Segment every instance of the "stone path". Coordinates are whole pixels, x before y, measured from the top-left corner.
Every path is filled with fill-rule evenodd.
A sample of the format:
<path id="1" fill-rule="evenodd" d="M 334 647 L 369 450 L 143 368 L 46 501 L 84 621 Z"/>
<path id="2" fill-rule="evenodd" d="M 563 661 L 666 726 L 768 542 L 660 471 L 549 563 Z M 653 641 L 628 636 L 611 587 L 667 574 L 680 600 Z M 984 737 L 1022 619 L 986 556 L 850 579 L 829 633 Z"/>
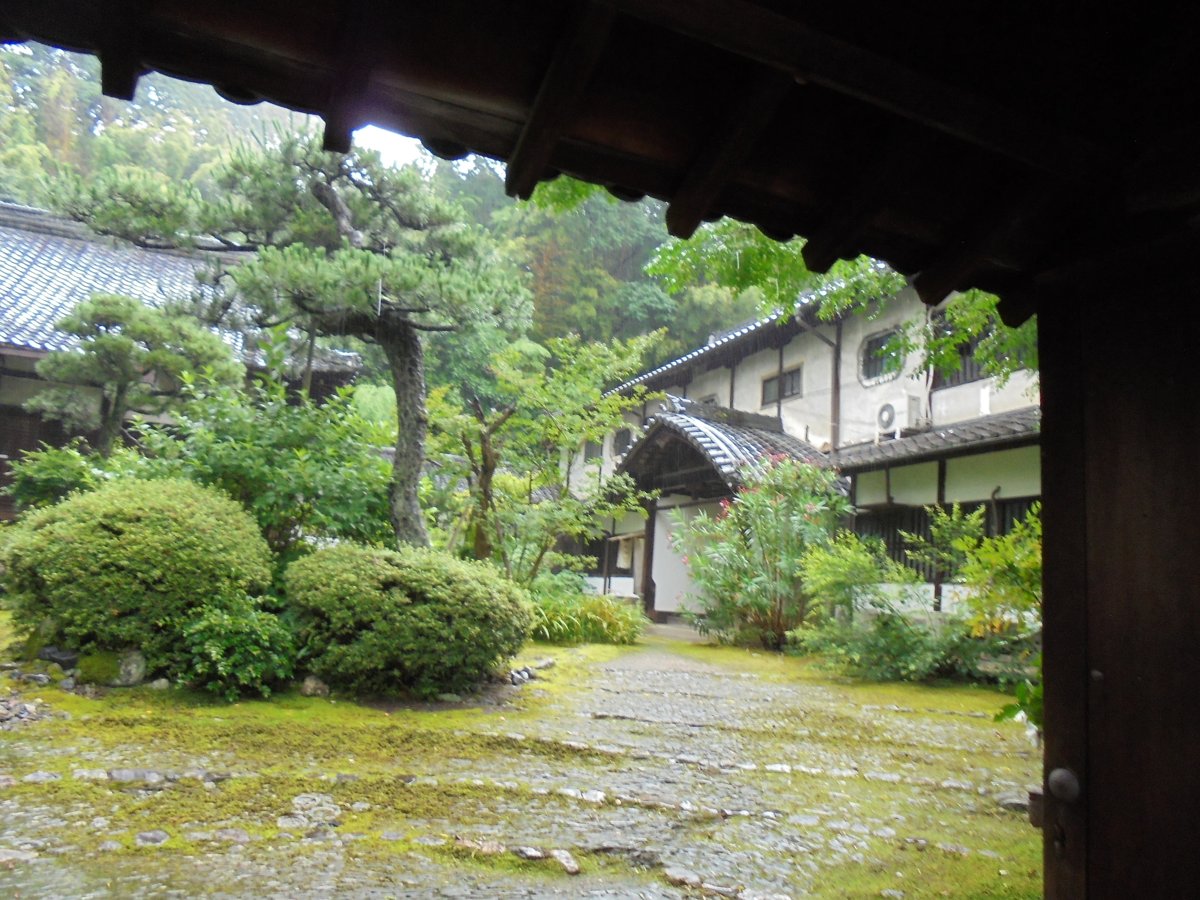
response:
<path id="1" fill-rule="evenodd" d="M 247 743 L 192 759 L 179 747 L 130 744 L 92 746 L 82 725 L 72 747 L 38 738 L 51 719 L 43 715 L 0 739 L 0 896 L 192 896 L 513 897 L 858 896 L 838 889 L 840 874 L 935 855 L 940 865 L 985 861 L 998 873 L 1014 868 L 1019 847 L 1034 839 L 1015 802 L 1037 773 L 1037 759 L 1018 729 L 999 729 L 981 712 L 864 703 L 841 686 L 782 678 L 697 659 L 661 637 L 563 683 L 565 666 L 539 673 L 554 689 L 553 702 L 537 702 L 538 681 L 511 690 L 515 705 L 456 733 L 448 752 L 404 758 L 403 771 L 347 753 L 344 773 L 296 759 L 287 773 L 261 763 L 271 752 Z M 883 896 L 922 896 L 899 872 Z M 270 742 L 270 733 L 237 738 Z M 53 707 L 53 689 L 40 694 Z"/>

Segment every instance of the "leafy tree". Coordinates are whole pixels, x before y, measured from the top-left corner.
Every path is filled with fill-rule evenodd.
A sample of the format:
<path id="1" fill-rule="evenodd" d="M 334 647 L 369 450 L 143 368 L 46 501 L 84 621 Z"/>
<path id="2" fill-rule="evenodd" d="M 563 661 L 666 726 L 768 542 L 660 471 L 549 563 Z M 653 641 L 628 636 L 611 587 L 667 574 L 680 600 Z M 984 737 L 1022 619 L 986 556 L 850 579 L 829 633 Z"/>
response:
<path id="1" fill-rule="evenodd" d="M 817 292 L 816 315 L 828 321 L 851 312 L 874 317 L 882 313 L 907 280 L 886 266 L 867 257 L 838 261 L 824 276 L 809 271 L 801 254 L 805 243 L 800 237 L 782 243 L 766 237 L 753 226 L 729 219 L 702 226 L 690 240 L 673 239 L 660 246 L 646 270 L 660 279 L 668 291 L 675 294 L 697 284 L 719 284 L 736 290 L 759 289 L 763 313 L 779 310 L 790 313 L 802 291 Z M 987 373 L 1003 380 L 1019 369 L 1037 367 L 1036 318 L 1014 329 L 1004 325 L 997 314 L 998 298 L 978 290 L 952 296 L 937 315 L 930 314 L 908 321 L 886 352 L 900 359 L 914 350 L 921 352 L 928 366 L 946 375 L 959 369 L 963 344 L 976 343 L 974 355 Z"/>
<path id="2" fill-rule="evenodd" d="M 494 558 L 517 583 L 531 584 L 544 569 L 575 562 L 554 548 L 561 539 L 587 540 L 599 535 L 603 519 L 640 507 L 640 499 L 624 479 L 574 478 L 575 453 L 587 442 L 602 440 L 606 433 L 624 425 L 623 412 L 639 407 L 646 398 L 641 390 L 630 395 L 605 394 L 605 388 L 637 372 L 648 348 L 659 338 L 657 334 L 609 344 L 586 343 L 576 337 L 551 340 L 544 349 L 532 344 L 515 345 L 493 357 L 491 368 L 494 384 L 490 399 L 467 392 L 436 391 L 431 404 L 440 465 L 434 479 L 454 488 L 441 504 L 446 541 L 452 548 L 467 536 L 476 559 Z M 455 487 L 466 485 L 465 498 Z"/>
<path id="3" fill-rule="evenodd" d="M 749 474 L 744 487 L 730 500 L 722 501 L 720 513 L 714 516 L 702 510 L 691 520 L 675 512 L 671 540 L 683 554 L 698 593 L 699 610 L 690 613 L 700 629 L 728 641 L 757 643 L 772 650 L 782 648 L 788 632 L 805 623 L 817 599 L 806 582 L 802 561 L 813 546 L 829 543 L 840 520 L 850 513 L 850 503 L 836 487 L 837 474 L 781 456 L 762 461 L 761 469 Z"/>
<path id="4" fill-rule="evenodd" d="M 282 563 L 301 553 L 313 538 L 336 538 L 369 542 L 382 542 L 392 534 L 386 502 L 390 465 L 371 441 L 371 427 L 355 410 L 348 389 L 320 404 L 305 396 L 290 399 L 283 382 L 264 378 L 245 392 L 188 378 L 184 394 L 186 400 L 168 427 L 145 422 L 136 432 L 137 445 L 147 459 L 134 471 L 141 477 L 181 477 L 218 488 L 239 502 L 254 516 L 271 550 Z"/>
<path id="5" fill-rule="evenodd" d="M 98 295 L 80 304 L 58 324 L 58 329 L 78 339 L 76 347 L 47 355 L 36 367 L 40 377 L 55 384 L 27 402 L 27 407 L 53 419 L 61 420 L 69 429 L 97 431 L 96 447 L 102 455 L 109 455 L 129 413 L 162 414 L 178 396 L 184 373 L 205 370 L 216 382 L 237 383 L 244 375 L 243 367 L 233 359 L 232 350 L 215 335 L 186 316 L 157 309 L 132 298 L 115 295 Z"/>
<path id="6" fill-rule="evenodd" d="M 417 492 L 423 462 L 426 426 L 423 334 L 489 328 L 521 329 L 528 316 L 528 299 L 516 270 L 481 230 L 465 224 L 461 210 L 435 197 L 416 170 L 385 167 L 374 152 L 324 153 L 314 135 L 284 136 L 261 148 L 242 147 L 222 166 L 217 179 L 223 193 L 215 203 L 174 192 L 161 217 L 137 203 L 138 225 L 121 233 L 160 245 L 207 241 L 249 257 L 229 272 L 225 291 L 216 293 L 210 320 L 234 318 L 260 328 L 286 323 L 312 336 L 351 337 L 377 346 L 385 358 L 396 401 L 398 424 L 390 490 L 391 517 L 397 541 L 424 545 L 428 540 Z M 101 194 L 94 186 L 70 211 L 78 218 L 105 229 L 112 221 L 134 222 L 134 217 L 113 208 L 112 191 Z M 194 222 L 194 230 L 179 232 L 181 222 Z"/>

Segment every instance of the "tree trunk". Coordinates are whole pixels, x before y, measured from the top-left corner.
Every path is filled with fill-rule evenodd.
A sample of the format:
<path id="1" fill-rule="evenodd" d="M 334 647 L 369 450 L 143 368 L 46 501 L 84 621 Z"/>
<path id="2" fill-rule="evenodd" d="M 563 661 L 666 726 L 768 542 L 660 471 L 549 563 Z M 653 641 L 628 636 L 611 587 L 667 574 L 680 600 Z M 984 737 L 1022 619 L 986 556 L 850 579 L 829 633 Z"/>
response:
<path id="1" fill-rule="evenodd" d="M 398 426 L 389 499 L 393 526 L 398 544 L 425 546 L 430 544 L 418 498 L 418 484 L 422 473 L 427 425 L 422 344 L 418 330 L 408 323 L 393 321 L 380 328 L 379 343 L 388 360 L 395 390 Z"/>
<path id="2" fill-rule="evenodd" d="M 492 446 L 490 429 L 483 427 L 480 432 L 480 458 L 478 476 L 477 507 L 477 519 L 475 528 L 473 553 L 477 560 L 491 560 L 494 548 L 492 539 L 493 491 L 493 482 L 497 464 L 497 458 Z"/>
<path id="3" fill-rule="evenodd" d="M 115 392 L 115 396 L 110 398 L 102 389 L 101 394 L 97 448 L 99 455 L 104 458 L 109 457 L 123 424 L 125 401 L 127 390 L 121 385 Z"/>

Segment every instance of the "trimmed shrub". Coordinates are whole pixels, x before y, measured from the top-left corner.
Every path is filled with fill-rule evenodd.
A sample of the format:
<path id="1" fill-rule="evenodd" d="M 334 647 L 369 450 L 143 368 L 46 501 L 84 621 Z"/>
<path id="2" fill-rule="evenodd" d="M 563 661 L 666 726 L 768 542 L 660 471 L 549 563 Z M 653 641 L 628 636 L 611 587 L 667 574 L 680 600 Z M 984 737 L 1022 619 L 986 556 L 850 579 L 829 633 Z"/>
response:
<path id="1" fill-rule="evenodd" d="M 395 551 L 344 544 L 318 551 L 293 563 L 286 572 L 287 601 L 298 616 L 301 653 L 313 673 L 332 685 L 362 693 L 393 693 L 407 689 L 421 696 L 465 690 L 475 685 L 500 663 L 517 653 L 527 637 L 530 621 L 528 594 L 486 563 L 463 561 L 432 550 L 405 547 Z"/>
<path id="2" fill-rule="evenodd" d="M 293 671 L 295 652 L 293 636 L 276 615 L 258 608 L 252 599 L 247 598 L 227 605 L 210 607 L 184 629 L 184 641 L 189 655 L 188 674 L 194 684 L 233 700 L 243 693 L 255 692 L 265 697 L 270 695 L 273 686 L 290 678 Z"/>
<path id="3" fill-rule="evenodd" d="M 581 590 L 578 583 L 581 579 L 564 579 L 560 574 L 546 578 L 540 578 L 534 582 L 531 636 L 536 640 L 562 644 L 598 643 L 631 644 L 638 640 L 649 621 L 640 607 L 613 596 L 592 594 Z"/>
<path id="4" fill-rule="evenodd" d="M 149 671 L 184 672 L 187 656 L 181 640 L 185 628 L 210 606 L 233 602 L 262 591 L 271 581 L 271 557 L 253 519 L 239 505 L 214 490 L 180 480 L 123 480 L 71 497 L 56 506 L 33 512 L 12 529 L 3 552 L 9 601 L 18 625 L 29 633 L 48 621 L 56 643 L 84 652 L 138 648 L 145 656 Z"/>

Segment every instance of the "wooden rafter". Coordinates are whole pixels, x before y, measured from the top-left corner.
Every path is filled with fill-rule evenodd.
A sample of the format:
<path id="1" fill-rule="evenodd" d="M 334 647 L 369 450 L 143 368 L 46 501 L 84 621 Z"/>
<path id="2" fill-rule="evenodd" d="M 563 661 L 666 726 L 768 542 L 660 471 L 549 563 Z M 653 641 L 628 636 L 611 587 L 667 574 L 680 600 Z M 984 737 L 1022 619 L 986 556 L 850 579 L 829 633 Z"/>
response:
<path id="1" fill-rule="evenodd" d="M 328 101 L 325 106 L 323 146 L 326 151 L 346 153 L 350 150 L 353 130 L 361 124 L 357 110 L 367 93 L 374 63 L 373 42 L 368 4 L 361 0 L 346 5 L 337 39 L 336 68 L 331 77 Z"/>
<path id="2" fill-rule="evenodd" d="M 708 213 L 712 204 L 767 128 L 785 97 L 795 86 L 793 79 L 773 69 L 760 69 L 749 81 L 739 96 L 739 106 L 727 114 L 727 121 L 713 131 L 718 137 L 704 143 L 676 191 L 666 215 L 666 223 L 671 234 L 683 238 L 690 237 Z"/>
<path id="3" fill-rule="evenodd" d="M 1073 180 L 1083 180 L 1114 167 L 1109 154 L 1092 143 L 958 87 L 933 79 L 868 50 L 815 30 L 748 0 L 698 0 L 685 4 L 668 0 L 605 0 L 626 15 L 647 21 L 788 73 L 801 80 L 832 90 L 1039 170 Z"/>
<path id="4" fill-rule="evenodd" d="M 926 152 L 931 143 L 929 132 L 906 127 L 894 129 L 884 141 L 875 159 L 851 179 L 849 189 L 840 194 L 826 209 L 819 228 L 807 235 L 802 254 L 808 270 L 825 274 L 838 259 L 852 255 L 858 237 L 880 208 L 881 198 L 895 181 L 912 167 L 915 161 Z"/>
<path id="5" fill-rule="evenodd" d="M 506 179 L 506 192 L 523 199 L 528 199 L 545 171 L 555 147 L 564 132 L 573 107 L 586 86 L 606 44 L 614 15 L 612 9 L 585 1 L 576 8 L 564 35 L 558 42 L 518 141 L 509 161 Z"/>
<path id="6" fill-rule="evenodd" d="M 913 285 L 921 299 L 928 304 L 937 304 L 952 291 L 970 286 L 973 276 L 986 265 L 1002 257 L 1013 269 L 1020 269 L 1031 261 L 1006 258 L 1014 241 L 1019 239 L 1023 245 L 1022 255 L 1039 255 L 1047 238 L 1053 233 L 1058 212 L 1066 200 L 1061 191 L 1038 185 L 1024 193 L 1015 201 L 1005 204 L 995 214 L 971 219 L 963 224 L 964 238 L 960 245 L 946 252 L 914 276 Z"/>

